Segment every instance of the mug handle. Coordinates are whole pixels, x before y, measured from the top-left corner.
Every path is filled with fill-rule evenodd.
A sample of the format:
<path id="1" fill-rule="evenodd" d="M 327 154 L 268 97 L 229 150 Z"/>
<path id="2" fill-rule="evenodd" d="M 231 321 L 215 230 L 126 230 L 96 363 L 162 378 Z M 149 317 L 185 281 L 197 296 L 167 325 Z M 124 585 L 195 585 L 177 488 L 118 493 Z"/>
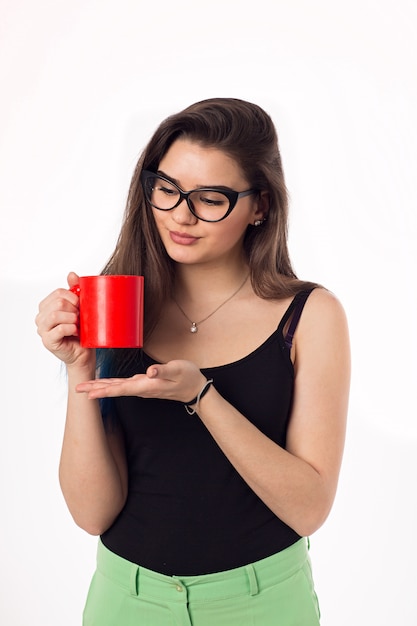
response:
<path id="1" fill-rule="evenodd" d="M 78 296 L 80 295 L 80 293 L 81 289 L 79 284 L 75 285 L 70 288 L 70 291 L 74 293 Z"/>

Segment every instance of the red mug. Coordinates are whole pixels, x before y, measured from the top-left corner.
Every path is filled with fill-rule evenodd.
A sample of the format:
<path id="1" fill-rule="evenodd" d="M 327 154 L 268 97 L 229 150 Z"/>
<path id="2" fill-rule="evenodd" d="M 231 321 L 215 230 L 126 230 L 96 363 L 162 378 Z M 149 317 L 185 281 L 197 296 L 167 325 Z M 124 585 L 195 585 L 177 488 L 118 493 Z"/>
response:
<path id="1" fill-rule="evenodd" d="M 70 289 L 79 296 L 79 334 L 81 346 L 89 348 L 138 348 L 143 346 L 143 320 L 144 280 L 143 276 L 125 275 L 101 275 L 80 277 L 79 283 Z"/>

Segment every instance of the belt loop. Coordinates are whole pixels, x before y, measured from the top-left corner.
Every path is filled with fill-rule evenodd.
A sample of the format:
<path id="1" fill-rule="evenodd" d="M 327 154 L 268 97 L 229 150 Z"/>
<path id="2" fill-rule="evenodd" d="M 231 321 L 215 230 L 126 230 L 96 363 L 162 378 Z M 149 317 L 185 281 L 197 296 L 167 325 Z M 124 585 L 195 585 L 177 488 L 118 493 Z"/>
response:
<path id="1" fill-rule="evenodd" d="M 136 564 L 131 566 L 130 577 L 130 594 L 136 596 L 140 595 L 139 594 L 139 568 Z"/>
<path id="2" fill-rule="evenodd" d="M 256 576 L 256 572 L 254 567 L 251 563 L 245 567 L 249 582 L 250 594 L 252 596 L 257 595 L 259 592 L 258 582 Z"/>

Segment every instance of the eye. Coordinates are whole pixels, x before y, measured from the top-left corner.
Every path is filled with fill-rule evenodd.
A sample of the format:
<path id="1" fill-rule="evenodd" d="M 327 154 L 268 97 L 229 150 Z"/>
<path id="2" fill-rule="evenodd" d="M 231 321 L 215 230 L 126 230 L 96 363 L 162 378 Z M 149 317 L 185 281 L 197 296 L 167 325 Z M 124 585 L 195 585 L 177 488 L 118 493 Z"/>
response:
<path id="1" fill-rule="evenodd" d="M 178 190 L 164 181 L 157 181 L 155 185 L 154 190 L 160 193 L 162 193 L 168 196 L 170 196 L 178 194 Z"/>
<path id="2" fill-rule="evenodd" d="M 219 192 L 213 191 L 205 191 L 200 193 L 198 199 L 199 202 L 207 206 L 215 207 L 222 206 L 228 202 L 227 197 L 223 194 Z"/>

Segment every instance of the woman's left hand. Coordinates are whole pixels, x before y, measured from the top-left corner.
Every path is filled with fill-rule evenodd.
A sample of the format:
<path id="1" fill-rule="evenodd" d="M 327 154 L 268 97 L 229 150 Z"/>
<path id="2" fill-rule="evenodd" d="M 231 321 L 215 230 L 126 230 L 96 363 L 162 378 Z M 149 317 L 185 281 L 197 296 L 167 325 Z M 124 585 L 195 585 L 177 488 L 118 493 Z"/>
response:
<path id="1" fill-rule="evenodd" d="M 108 397 L 131 396 L 137 396 L 145 398 L 154 398 L 174 400 L 186 403 L 190 402 L 199 392 L 204 385 L 206 379 L 199 369 L 194 363 L 184 360 L 174 360 L 164 364 L 156 364 L 149 367 L 145 374 L 138 374 L 128 378 L 116 378 L 91 380 L 77 385 L 76 391 L 80 393 L 86 393 L 89 399 L 96 399 Z"/>

